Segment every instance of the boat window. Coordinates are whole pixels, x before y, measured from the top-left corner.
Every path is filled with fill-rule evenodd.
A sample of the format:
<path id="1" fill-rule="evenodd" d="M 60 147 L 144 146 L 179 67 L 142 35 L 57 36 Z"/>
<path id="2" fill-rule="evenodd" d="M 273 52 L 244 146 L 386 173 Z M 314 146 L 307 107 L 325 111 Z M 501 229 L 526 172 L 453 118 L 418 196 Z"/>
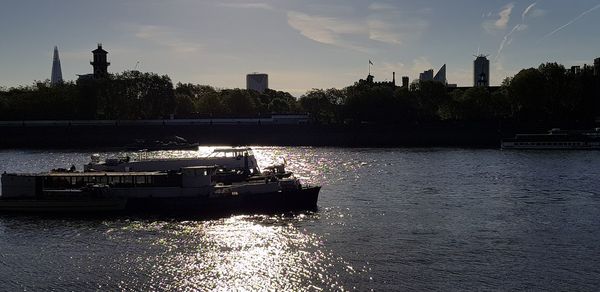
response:
<path id="1" fill-rule="evenodd" d="M 138 184 L 145 184 L 145 177 L 143 176 L 136 176 L 135 179 L 135 183 Z"/>
<path id="2" fill-rule="evenodd" d="M 133 182 L 133 176 L 123 176 L 123 182 L 121 183 L 126 184 L 132 184 Z"/>

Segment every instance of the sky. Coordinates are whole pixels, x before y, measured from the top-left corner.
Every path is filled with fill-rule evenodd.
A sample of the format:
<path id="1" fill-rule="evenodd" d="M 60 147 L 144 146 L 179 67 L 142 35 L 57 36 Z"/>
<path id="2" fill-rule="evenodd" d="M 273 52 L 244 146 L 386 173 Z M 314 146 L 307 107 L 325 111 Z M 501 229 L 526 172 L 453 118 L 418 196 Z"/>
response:
<path id="1" fill-rule="evenodd" d="M 372 60 L 371 72 L 377 81 L 391 80 L 393 71 L 399 81 L 401 76 L 409 76 L 411 81 L 421 72 L 430 69 L 438 70 L 443 64 L 447 64 L 447 82 L 471 87 L 474 55 L 479 53 L 490 56 L 491 85 L 497 85 L 523 68 L 536 67 L 545 62 L 559 62 L 567 67 L 593 63 L 594 58 L 600 57 L 600 0 L 531 0 L 527 1 L 465 0 L 377 1 L 355 0 L 284 0 L 275 1 L 204 0 L 56 0 L 52 1 L 2 0 L 0 11 L 0 86 L 7 87 L 33 84 L 35 80 L 50 79 L 53 47 L 58 45 L 64 80 L 76 80 L 76 74 L 91 73 L 91 52 L 100 42 L 109 53 L 109 72 L 116 73 L 134 69 L 170 76 L 174 83 L 178 82 L 210 85 L 220 88 L 245 88 L 245 77 L 247 73 L 260 72 L 269 74 L 269 87 L 299 96 L 313 88 L 343 88 L 366 76 Z"/>

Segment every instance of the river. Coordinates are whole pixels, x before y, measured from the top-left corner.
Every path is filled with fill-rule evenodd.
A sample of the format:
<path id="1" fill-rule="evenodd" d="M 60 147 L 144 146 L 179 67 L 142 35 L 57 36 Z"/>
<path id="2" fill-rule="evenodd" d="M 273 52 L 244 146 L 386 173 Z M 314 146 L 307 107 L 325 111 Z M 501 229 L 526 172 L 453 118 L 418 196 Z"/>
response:
<path id="1" fill-rule="evenodd" d="M 255 153 L 261 167 L 286 159 L 289 168 L 306 183 L 323 185 L 316 211 L 276 215 L 253 214 L 201 220 L 127 217 L 95 219 L 56 218 L 0 215 L 0 291 L 31 290 L 223 290 L 286 290 L 290 291 L 371 290 L 560 290 L 595 291 L 600 285 L 600 156 L 598 152 L 512 151 L 460 149 L 378 149 L 255 147 Z M 79 170 L 92 153 L 87 151 L 1 150 L 0 155 L 0 172 L 38 172 L 75 164 Z M 157 152 L 161 156 L 192 156 L 210 152 L 211 148 L 203 146 L 199 151 Z M 104 151 L 104 157 L 116 154 Z"/>

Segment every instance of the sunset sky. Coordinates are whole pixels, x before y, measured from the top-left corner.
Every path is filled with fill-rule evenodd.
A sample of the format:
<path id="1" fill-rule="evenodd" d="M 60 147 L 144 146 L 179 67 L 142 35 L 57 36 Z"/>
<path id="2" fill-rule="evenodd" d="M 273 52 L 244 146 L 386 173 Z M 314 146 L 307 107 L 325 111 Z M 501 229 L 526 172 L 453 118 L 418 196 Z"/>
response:
<path id="1" fill-rule="evenodd" d="M 369 59 L 373 62 L 372 72 L 376 80 L 391 80 L 393 70 L 398 78 L 406 74 L 412 80 L 427 68 L 437 70 L 446 63 L 448 82 L 466 86 L 472 85 L 472 56 L 478 52 L 489 55 L 492 86 L 523 68 L 536 67 L 543 62 L 556 61 L 567 66 L 589 64 L 600 55 L 600 1 L 582 0 L 497 1 L 465 0 L 443 1 L 365 1 L 351 0 L 329 1 L 316 0 L 248 1 L 151 0 L 53 1 L 3 0 L 0 13 L 0 86 L 7 87 L 32 84 L 34 80 L 50 79 L 52 50 L 55 45 L 59 47 L 64 80 L 75 80 L 77 74 L 91 73 L 91 52 L 99 42 L 109 52 L 110 72 L 120 72 L 136 68 L 140 70 L 169 75 L 174 82 L 189 82 L 225 88 L 245 88 L 245 75 L 254 71 L 268 73 L 270 88 L 292 92 L 297 97 L 312 88 L 344 87 L 367 75 Z"/>

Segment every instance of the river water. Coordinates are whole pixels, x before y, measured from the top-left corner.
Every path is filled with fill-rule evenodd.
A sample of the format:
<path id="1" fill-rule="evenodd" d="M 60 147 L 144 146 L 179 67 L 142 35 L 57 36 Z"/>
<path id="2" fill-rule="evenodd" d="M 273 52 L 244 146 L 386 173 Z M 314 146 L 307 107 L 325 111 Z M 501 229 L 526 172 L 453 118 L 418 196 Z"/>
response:
<path id="1" fill-rule="evenodd" d="M 199 220 L 124 217 L 96 219 L 48 218 L 33 216 L 0 216 L 0 291 L 37 290 L 220 290 L 224 291 L 249 290 L 327 291 L 332 290 L 563 290 L 594 291 L 600 286 L 600 156 L 598 152 L 514 151 L 447 149 L 364 149 L 257 147 L 255 151 L 261 167 L 286 159 L 289 168 L 307 183 L 322 185 L 317 211 L 275 215 L 256 214 Z M 74 164 L 80 169 L 92 152 L 3 150 L 0 154 L 0 172 L 38 172 Z M 158 156 L 190 156 L 209 152 L 211 148 L 203 147 L 197 152 L 157 152 Z"/>

